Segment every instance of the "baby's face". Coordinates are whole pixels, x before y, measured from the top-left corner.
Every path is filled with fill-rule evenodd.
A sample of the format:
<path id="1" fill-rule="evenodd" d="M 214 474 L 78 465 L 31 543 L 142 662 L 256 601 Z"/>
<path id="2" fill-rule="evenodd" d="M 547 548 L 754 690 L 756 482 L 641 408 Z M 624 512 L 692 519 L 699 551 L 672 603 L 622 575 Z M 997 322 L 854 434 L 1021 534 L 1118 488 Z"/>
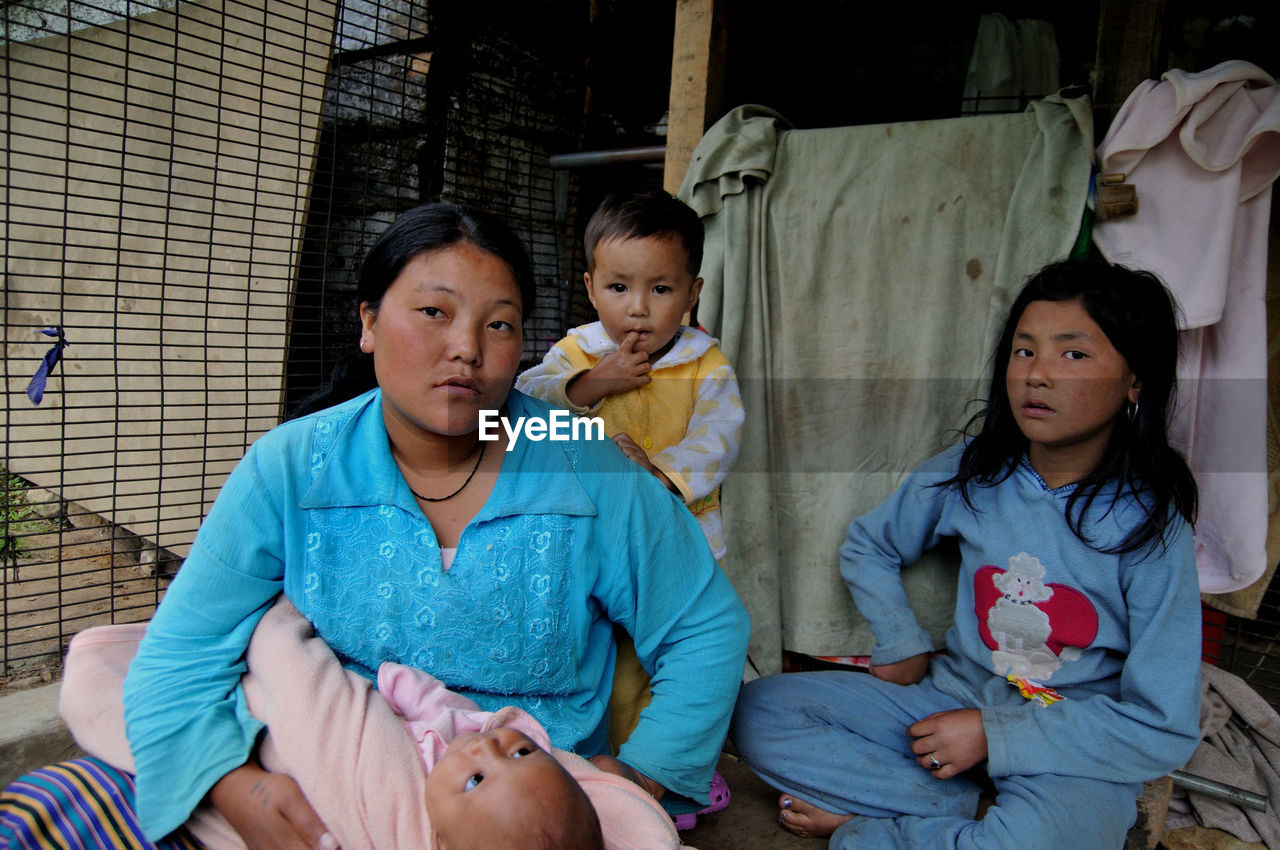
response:
<path id="1" fill-rule="evenodd" d="M 614 343 L 621 345 L 629 337 L 633 338 L 635 351 L 645 353 L 653 363 L 669 350 L 685 314 L 696 304 L 702 281 L 687 270 L 689 256 L 680 238 L 637 237 L 602 241 L 594 249 L 595 268 L 584 276 L 589 298 L 606 332 Z"/>
<path id="2" fill-rule="evenodd" d="M 521 732 L 511 728 L 500 727 L 487 731 L 461 736 L 453 741 L 427 777 L 425 799 L 427 811 L 441 848 L 448 850 L 510 846 L 512 838 L 528 831 L 534 820 L 564 815 L 564 795 L 576 789 L 576 782 L 553 757 Z"/>

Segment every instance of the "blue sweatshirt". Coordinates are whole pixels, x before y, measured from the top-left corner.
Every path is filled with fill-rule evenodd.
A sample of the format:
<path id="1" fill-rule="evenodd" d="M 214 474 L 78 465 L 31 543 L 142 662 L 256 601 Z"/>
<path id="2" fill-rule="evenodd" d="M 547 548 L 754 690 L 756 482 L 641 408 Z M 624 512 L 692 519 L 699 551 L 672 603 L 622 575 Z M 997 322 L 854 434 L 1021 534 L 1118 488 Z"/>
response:
<path id="1" fill-rule="evenodd" d="M 970 487 L 971 510 L 955 487 L 932 486 L 955 475 L 962 447 L 957 445 L 919 466 L 889 499 L 851 524 L 841 551 L 841 572 L 875 637 L 872 664 L 892 663 L 932 649 L 929 638 L 910 611 L 899 570 L 945 538 L 957 539 L 961 556 L 955 622 L 946 635 L 947 653 L 932 660 L 933 683 L 981 712 L 988 743 L 988 772 L 994 777 L 1048 773 L 1130 782 L 1152 779 L 1184 764 L 1199 742 L 1201 613 L 1191 529 L 1180 517 L 1169 524 L 1162 544 L 1118 556 L 1101 552 L 1118 544 L 1143 515 L 1135 495 L 1125 492 L 1112 508 L 1111 493 L 1103 493 L 1088 513 L 1083 527 L 1094 545 L 1086 545 L 1069 529 L 1064 508 L 1074 485 L 1050 489 L 1025 459 L 999 485 Z M 1010 681 L 1050 688 L 1062 701 L 1026 699 Z"/>

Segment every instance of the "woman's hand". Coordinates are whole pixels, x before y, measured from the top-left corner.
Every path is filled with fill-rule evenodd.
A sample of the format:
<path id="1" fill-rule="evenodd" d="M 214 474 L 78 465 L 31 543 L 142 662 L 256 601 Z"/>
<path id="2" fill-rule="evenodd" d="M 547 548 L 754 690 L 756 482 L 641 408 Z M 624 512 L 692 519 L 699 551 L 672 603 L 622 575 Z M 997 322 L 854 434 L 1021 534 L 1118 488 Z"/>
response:
<path id="1" fill-rule="evenodd" d="M 985 760 L 988 755 L 987 743 L 980 710 L 971 708 L 952 710 L 936 713 L 914 723 L 907 728 L 907 733 L 915 739 L 909 748 L 917 755 L 916 761 L 936 778 L 947 779 L 963 772 Z"/>
<path id="2" fill-rule="evenodd" d="M 598 755 L 589 759 L 591 764 L 604 771 L 624 778 L 640 786 L 656 800 L 660 800 L 664 795 L 666 790 L 664 786 L 637 771 L 629 765 L 617 759 L 607 755 Z"/>
<path id="3" fill-rule="evenodd" d="M 314 811 L 294 780 L 287 775 L 268 772 L 252 760 L 227 774 L 212 787 L 209 797 L 214 807 L 229 821 L 251 850 L 338 850 L 337 842 Z"/>
<path id="4" fill-rule="evenodd" d="M 926 652 L 890 664 L 870 666 L 870 673 L 877 678 L 893 683 L 903 685 L 909 685 L 919 683 L 928 671 L 930 662 L 930 655 Z"/>
<path id="5" fill-rule="evenodd" d="M 678 488 L 660 469 L 653 465 L 645 451 L 624 431 L 614 436 L 613 441 L 621 449 L 625 456 L 646 470 L 655 477 L 670 491 L 676 495 L 680 495 Z"/>

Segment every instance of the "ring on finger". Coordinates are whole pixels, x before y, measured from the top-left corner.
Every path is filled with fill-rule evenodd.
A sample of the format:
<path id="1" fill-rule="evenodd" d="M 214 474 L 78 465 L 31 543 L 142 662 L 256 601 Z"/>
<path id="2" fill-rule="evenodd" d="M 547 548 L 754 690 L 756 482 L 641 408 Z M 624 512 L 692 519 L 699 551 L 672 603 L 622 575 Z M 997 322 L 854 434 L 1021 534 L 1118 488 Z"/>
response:
<path id="1" fill-rule="evenodd" d="M 930 770 L 936 770 L 942 767 L 942 765 L 937 759 L 935 753 L 930 753 L 928 757 Z"/>

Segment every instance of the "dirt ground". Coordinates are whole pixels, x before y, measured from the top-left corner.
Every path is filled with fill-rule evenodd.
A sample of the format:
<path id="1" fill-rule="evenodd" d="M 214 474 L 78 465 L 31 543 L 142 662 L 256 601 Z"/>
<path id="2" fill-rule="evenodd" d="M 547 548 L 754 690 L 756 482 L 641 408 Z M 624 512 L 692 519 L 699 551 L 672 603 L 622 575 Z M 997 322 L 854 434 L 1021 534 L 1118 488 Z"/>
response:
<path id="1" fill-rule="evenodd" d="M 802 850 L 823 850 L 827 842 L 790 835 L 778 825 L 778 793 L 753 774 L 746 765 L 734 756 L 726 753 L 720 758 L 719 769 L 732 791 L 730 805 L 720 812 L 701 817 L 694 828 L 681 833 L 682 842 L 699 850 Z"/>

